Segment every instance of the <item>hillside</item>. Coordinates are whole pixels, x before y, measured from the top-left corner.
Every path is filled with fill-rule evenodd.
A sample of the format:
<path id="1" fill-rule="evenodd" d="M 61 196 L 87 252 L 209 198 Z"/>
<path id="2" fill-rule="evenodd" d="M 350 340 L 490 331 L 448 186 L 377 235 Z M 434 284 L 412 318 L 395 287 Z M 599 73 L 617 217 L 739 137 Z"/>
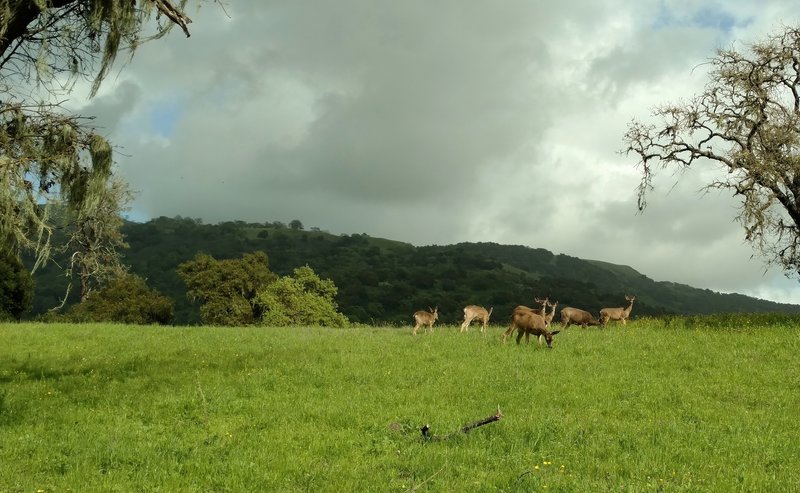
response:
<path id="1" fill-rule="evenodd" d="M 127 222 L 123 229 L 130 246 L 124 260 L 134 272 L 147 279 L 149 284 L 174 300 L 176 305 L 176 324 L 199 324 L 199 308 L 187 300 L 184 287 L 174 269 L 201 251 L 218 258 L 238 257 L 244 253 L 259 250 L 267 252 L 271 270 L 282 275 L 289 274 L 296 267 L 308 264 L 321 276 L 332 279 L 338 287 L 340 308 L 353 322 L 407 324 L 413 311 L 438 304 L 441 323 L 451 324 L 460 322 L 462 309 L 467 303 L 494 306 L 494 323 L 502 323 L 515 305 L 533 303 L 533 297 L 548 296 L 563 306 L 577 306 L 596 313 L 603 306 L 623 306 L 625 294 L 636 294 L 633 316 L 671 314 L 700 314 L 726 312 L 774 312 L 800 313 L 800 306 L 776 303 L 736 294 L 723 294 L 669 282 L 657 282 L 626 266 L 556 254 L 541 248 L 490 243 L 462 243 L 453 245 L 416 247 L 406 243 L 359 234 L 336 235 L 316 229 L 309 231 L 276 223 L 227 222 L 211 225 L 193 219 L 161 217 L 144 223 Z M 56 305 L 64 291 L 65 281 L 53 265 L 36 275 L 35 313 L 40 313 Z"/>

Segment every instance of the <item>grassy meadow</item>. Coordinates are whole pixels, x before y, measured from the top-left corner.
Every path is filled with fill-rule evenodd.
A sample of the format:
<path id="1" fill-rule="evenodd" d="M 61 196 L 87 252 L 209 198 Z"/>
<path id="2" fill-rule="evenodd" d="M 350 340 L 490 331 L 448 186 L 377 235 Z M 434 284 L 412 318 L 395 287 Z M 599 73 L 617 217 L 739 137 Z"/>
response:
<path id="1" fill-rule="evenodd" d="M 187 491 L 279 491 L 283 492 L 406 491 L 679 492 L 800 491 L 800 332 L 795 322 L 732 317 L 719 328 L 700 320 L 641 320 L 603 330 L 572 327 L 556 336 L 553 348 L 500 343 L 501 326 L 459 334 L 457 327 L 436 326 L 435 333 L 411 336 L 409 328 L 289 328 L 141 327 L 114 325 L 0 324 L 0 492 Z M 499 406 L 504 416 L 501 420 L 440 441 L 424 441 L 418 429 L 426 423 L 439 436 L 496 413 Z"/>

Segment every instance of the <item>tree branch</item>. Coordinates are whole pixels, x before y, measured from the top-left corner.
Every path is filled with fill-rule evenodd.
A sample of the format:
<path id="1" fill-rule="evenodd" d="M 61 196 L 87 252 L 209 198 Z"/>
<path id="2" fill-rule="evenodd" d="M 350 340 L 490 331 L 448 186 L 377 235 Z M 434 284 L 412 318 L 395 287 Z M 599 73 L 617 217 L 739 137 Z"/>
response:
<path id="1" fill-rule="evenodd" d="M 444 435 L 430 435 L 430 426 L 427 424 L 423 426 L 420 430 L 424 439 L 435 441 L 441 441 L 449 439 L 461 433 L 465 434 L 478 427 L 500 420 L 503 416 L 499 406 L 495 414 L 464 426 L 459 431 Z"/>

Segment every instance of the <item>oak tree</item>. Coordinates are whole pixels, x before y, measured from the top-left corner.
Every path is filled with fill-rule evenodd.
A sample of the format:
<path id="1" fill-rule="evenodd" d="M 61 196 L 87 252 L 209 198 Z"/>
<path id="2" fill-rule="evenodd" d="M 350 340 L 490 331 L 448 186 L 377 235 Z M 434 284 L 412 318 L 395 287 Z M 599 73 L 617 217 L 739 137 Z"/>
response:
<path id="1" fill-rule="evenodd" d="M 241 258 L 219 260 L 205 253 L 198 253 L 192 260 L 179 264 L 177 271 L 187 288 L 187 296 L 192 300 L 200 303 L 201 318 L 204 324 L 229 326 L 238 325 L 250 325 L 260 320 L 261 316 L 260 306 L 254 302 L 257 294 L 278 277 L 268 269 L 268 256 L 263 252 L 245 253 Z"/>
<path id="2" fill-rule="evenodd" d="M 653 189 L 653 177 L 659 168 L 683 169 L 700 165 L 718 165 L 727 172 L 707 184 L 705 190 L 726 190 L 741 200 L 737 220 L 744 226 L 745 238 L 761 252 L 769 263 L 780 264 L 787 274 L 797 274 L 800 269 L 800 27 L 786 27 L 762 40 L 740 48 L 720 49 L 709 62 L 708 80 L 703 91 L 687 101 L 657 106 L 652 113 L 654 123 L 632 120 L 624 137 L 624 153 L 637 155 L 642 174 L 638 192 L 638 206 L 641 211 L 646 205 L 646 194 Z"/>
<path id="3" fill-rule="evenodd" d="M 51 238 L 54 226 L 50 208 L 51 204 L 66 205 L 77 214 L 113 186 L 110 181 L 113 161 L 111 144 L 92 127 L 90 118 L 67 112 L 62 105 L 77 79 L 91 81 L 91 96 L 95 94 L 121 51 L 131 56 L 142 42 L 163 36 L 173 26 L 178 25 L 188 37 L 190 19 L 183 14 L 184 0 L 176 6 L 169 0 L 0 0 L 0 146 L 0 248 L 18 255 L 24 250 L 35 254 L 34 270 L 51 256 Z"/>

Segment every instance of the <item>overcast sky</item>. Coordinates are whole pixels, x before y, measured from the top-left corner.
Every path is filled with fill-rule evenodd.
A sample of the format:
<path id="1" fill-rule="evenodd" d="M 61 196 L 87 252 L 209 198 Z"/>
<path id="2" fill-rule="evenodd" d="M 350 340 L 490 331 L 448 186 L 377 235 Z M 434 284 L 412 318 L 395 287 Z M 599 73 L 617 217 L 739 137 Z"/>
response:
<path id="1" fill-rule="evenodd" d="M 140 221 L 163 215 L 202 218 L 207 224 L 225 220 L 302 222 L 335 233 L 365 233 L 421 245 L 487 241 L 544 248 L 552 252 L 628 265 L 651 278 L 800 304 L 800 285 L 766 266 L 744 241 L 741 226 L 734 221 L 738 204 L 727 194 L 702 195 L 698 191 L 716 170 L 699 168 L 683 175 L 661 173 L 644 214 L 636 214 L 636 188 L 640 180 L 635 158 L 619 154 L 627 123 L 634 117 L 646 120 L 653 105 L 692 97 L 707 81 L 705 61 L 719 48 L 746 44 L 798 19 L 796 1 L 706 0 L 418 1 L 339 0 L 335 2 L 227 0 L 225 12 L 211 2 L 189 7 L 192 37 L 187 40 L 177 28 L 167 38 L 143 45 L 128 65 L 118 64 L 95 99 L 74 99 L 118 146 L 118 170 L 139 193 L 129 216 Z"/>

